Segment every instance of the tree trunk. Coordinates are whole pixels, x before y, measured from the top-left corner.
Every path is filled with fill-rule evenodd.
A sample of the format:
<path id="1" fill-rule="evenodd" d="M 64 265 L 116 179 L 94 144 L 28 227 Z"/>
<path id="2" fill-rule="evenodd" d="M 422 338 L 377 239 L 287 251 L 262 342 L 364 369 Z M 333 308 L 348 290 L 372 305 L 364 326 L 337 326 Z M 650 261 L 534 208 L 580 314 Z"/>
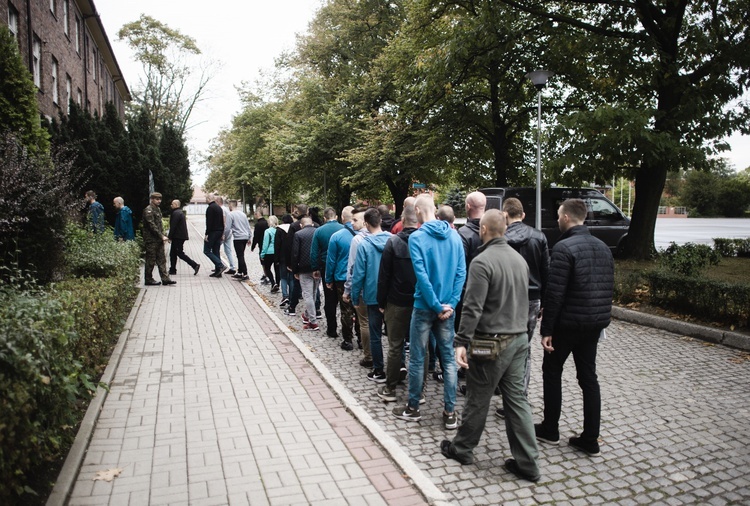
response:
<path id="1" fill-rule="evenodd" d="M 661 166 L 657 167 L 648 166 L 644 162 L 638 171 L 635 183 L 635 192 L 636 196 L 634 204 L 631 225 L 622 253 L 623 257 L 642 260 L 649 258 L 655 250 L 654 243 L 654 237 L 655 225 L 658 213 L 658 208 L 666 180 L 667 170 Z"/>
<path id="2" fill-rule="evenodd" d="M 394 181 L 390 176 L 385 176 L 384 180 L 391 193 L 396 209 L 396 216 L 400 216 L 403 210 L 403 202 L 408 195 L 410 184 L 408 180 L 402 181 Z"/>

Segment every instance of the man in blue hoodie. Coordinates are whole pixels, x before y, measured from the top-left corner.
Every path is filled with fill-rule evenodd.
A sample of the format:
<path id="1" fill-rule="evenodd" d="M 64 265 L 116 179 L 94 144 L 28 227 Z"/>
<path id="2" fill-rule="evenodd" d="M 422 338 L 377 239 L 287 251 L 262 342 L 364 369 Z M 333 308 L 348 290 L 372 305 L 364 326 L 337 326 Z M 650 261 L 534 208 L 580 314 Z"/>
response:
<path id="1" fill-rule="evenodd" d="M 398 418 L 409 421 L 421 420 L 419 406 L 424 380 L 425 357 L 430 331 L 434 333 L 444 376 L 444 401 L 443 422 L 446 429 L 455 429 L 458 425 L 455 409 L 457 382 L 456 364 L 453 349 L 455 308 L 459 301 L 466 276 L 466 265 L 463 244 L 456 231 L 450 228 L 447 222 L 436 220 L 435 205 L 431 196 L 423 194 L 417 198 L 415 206 L 418 220 L 423 226 L 409 237 L 409 249 L 417 281 L 410 330 L 409 400 L 406 406 L 394 409 L 393 414 Z"/>
<path id="2" fill-rule="evenodd" d="M 367 308 L 370 342 L 370 348 L 373 364 L 373 370 L 367 375 L 368 379 L 377 383 L 385 382 L 384 364 L 382 348 L 382 332 L 383 316 L 379 308 L 377 300 L 378 276 L 383 250 L 391 234 L 381 230 L 381 215 L 377 209 L 371 208 L 364 213 L 365 225 L 370 234 L 362 241 L 357 250 L 352 275 L 351 296 L 352 302 L 355 306 L 359 305 L 360 296 Z"/>

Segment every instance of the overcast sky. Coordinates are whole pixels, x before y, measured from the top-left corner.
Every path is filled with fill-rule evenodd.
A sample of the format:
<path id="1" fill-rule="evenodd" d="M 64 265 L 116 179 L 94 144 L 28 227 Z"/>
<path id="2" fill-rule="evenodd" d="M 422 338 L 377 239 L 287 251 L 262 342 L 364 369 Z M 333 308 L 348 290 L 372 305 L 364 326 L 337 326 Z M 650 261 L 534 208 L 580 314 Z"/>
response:
<path id="1" fill-rule="evenodd" d="M 261 69 L 269 70 L 273 68 L 274 59 L 284 51 L 295 48 L 295 35 L 305 31 L 323 0 L 201 0 L 94 0 L 122 71 L 131 90 L 138 85 L 141 66 L 132 60 L 132 53 L 125 43 L 116 41 L 116 34 L 123 25 L 136 20 L 144 13 L 193 38 L 206 56 L 221 61 L 222 67 L 210 84 L 207 99 L 196 108 L 191 116 L 188 140 L 192 153 L 205 152 L 220 129 L 229 126 L 233 115 L 239 112 L 241 105 L 235 88 L 244 81 L 254 83 Z M 750 138 L 735 136 L 730 139 L 733 150 L 725 155 L 738 171 L 750 166 Z M 194 155 L 192 167 L 194 183 L 203 184 L 207 175 L 205 168 L 196 165 Z"/>

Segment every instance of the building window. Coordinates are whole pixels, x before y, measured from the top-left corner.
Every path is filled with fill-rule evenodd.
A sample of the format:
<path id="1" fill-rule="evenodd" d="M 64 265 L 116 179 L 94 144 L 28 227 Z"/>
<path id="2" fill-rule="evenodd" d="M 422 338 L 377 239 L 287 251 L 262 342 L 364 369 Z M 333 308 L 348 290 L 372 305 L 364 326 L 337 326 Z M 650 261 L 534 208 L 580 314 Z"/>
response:
<path id="1" fill-rule="evenodd" d="M 97 80 L 98 60 L 97 54 L 98 55 L 96 48 L 92 48 L 92 71 L 93 79 L 96 83 Z"/>
<path id="2" fill-rule="evenodd" d="M 56 15 L 56 9 L 55 0 L 49 0 L 49 4 L 50 10 L 53 15 Z"/>
<path id="3" fill-rule="evenodd" d="M 70 35 L 69 11 L 69 0 L 64 0 L 63 2 L 64 32 L 67 37 L 71 36 Z"/>
<path id="4" fill-rule="evenodd" d="M 33 62 L 32 71 L 34 84 L 41 89 L 41 41 L 38 36 L 34 35 L 33 37 L 32 52 Z"/>
<path id="5" fill-rule="evenodd" d="M 72 96 L 72 80 L 70 76 L 66 74 L 66 110 L 68 115 L 70 112 L 70 103 Z"/>
<path id="6" fill-rule="evenodd" d="M 80 108 L 82 105 L 82 92 L 80 88 L 78 88 L 77 91 L 77 103 Z"/>
<path id="7" fill-rule="evenodd" d="M 79 18 L 76 14 L 75 19 L 75 46 L 76 52 L 80 55 L 81 51 L 80 50 L 80 41 L 81 23 Z"/>
<path id="8" fill-rule="evenodd" d="M 51 65 L 52 85 L 52 93 L 53 103 L 59 104 L 58 78 L 58 63 L 57 61 L 53 56 Z"/>
<path id="9" fill-rule="evenodd" d="M 19 17 L 18 12 L 13 5 L 9 4 L 8 7 L 8 25 L 11 32 L 16 40 L 18 40 L 18 21 Z"/>

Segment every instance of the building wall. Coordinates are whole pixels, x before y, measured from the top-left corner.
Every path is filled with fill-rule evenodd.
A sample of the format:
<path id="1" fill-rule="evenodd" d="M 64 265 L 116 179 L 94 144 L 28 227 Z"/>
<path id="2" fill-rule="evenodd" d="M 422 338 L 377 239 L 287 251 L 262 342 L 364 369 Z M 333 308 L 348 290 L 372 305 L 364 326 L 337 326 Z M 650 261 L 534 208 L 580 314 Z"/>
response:
<path id="1" fill-rule="evenodd" d="M 124 102 L 132 99 L 92 0 L 0 0 L 0 22 L 9 25 L 11 12 L 17 13 L 17 37 L 22 57 L 33 76 L 37 58 L 39 72 L 37 96 L 41 113 L 49 119 L 67 114 L 69 97 L 94 115 L 101 115 L 107 102 L 113 102 L 122 119 L 124 119 Z M 56 80 L 52 75 L 57 67 Z M 68 95 L 68 83 L 70 83 L 70 95 Z"/>

